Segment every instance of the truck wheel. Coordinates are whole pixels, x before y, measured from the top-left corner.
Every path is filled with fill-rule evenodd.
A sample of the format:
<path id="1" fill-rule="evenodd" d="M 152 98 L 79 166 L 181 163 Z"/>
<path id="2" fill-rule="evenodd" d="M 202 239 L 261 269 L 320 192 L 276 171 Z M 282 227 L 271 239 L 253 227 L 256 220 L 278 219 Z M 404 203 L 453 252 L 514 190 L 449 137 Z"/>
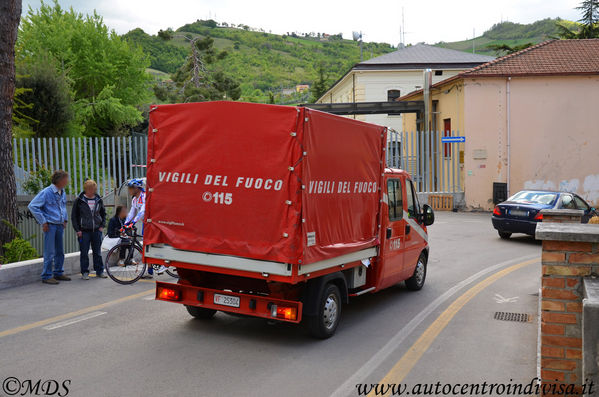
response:
<path id="1" fill-rule="evenodd" d="M 427 260 L 425 254 L 421 253 L 412 277 L 411 277 L 405 281 L 406 287 L 410 290 L 416 291 L 422 289 L 425 282 L 426 277 L 427 265 Z"/>
<path id="2" fill-rule="evenodd" d="M 512 233 L 508 232 L 498 231 L 499 237 L 502 239 L 509 239 L 511 237 Z"/>
<path id="3" fill-rule="evenodd" d="M 185 305 L 186 308 L 189 314 L 196 318 L 201 319 L 208 319 L 212 318 L 215 314 L 217 310 L 203 308 L 194 306 Z"/>
<path id="4" fill-rule="evenodd" d="M 341 314 L 341 309 L 342 301 L 339 289 L 335 284 L 327 284 L 324 288 L 320 302 L 318 302 L 318 316 L 306 316 L 306 320 L 309 332 L 313 336 L 320 339 L 325 339 L 331 337 L 335 332 L 338 325 Z"/>

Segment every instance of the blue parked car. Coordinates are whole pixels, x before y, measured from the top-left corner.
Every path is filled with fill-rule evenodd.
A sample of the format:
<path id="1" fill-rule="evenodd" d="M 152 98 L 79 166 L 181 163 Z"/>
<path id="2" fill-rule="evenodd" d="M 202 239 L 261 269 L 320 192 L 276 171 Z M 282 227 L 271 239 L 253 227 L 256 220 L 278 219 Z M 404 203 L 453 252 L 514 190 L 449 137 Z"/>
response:
<path id="1" fill-rule="evenodd" d="M 588 204 L 580 197 L 574 193 L 536 190 L 524 190 L 515 194 L 503 202 L 496 205 L 493 211 L 492 220 L 493 225 L 501 238 L 507 239 L 514 233 L 522 233 L 535 236 L 536 224 L 542 220 L 541 210 L 546 209 L 576 209 L 583 210 L 582 223 L 587 223 L 592 216 L 597 215 L 596 210 Z"/>

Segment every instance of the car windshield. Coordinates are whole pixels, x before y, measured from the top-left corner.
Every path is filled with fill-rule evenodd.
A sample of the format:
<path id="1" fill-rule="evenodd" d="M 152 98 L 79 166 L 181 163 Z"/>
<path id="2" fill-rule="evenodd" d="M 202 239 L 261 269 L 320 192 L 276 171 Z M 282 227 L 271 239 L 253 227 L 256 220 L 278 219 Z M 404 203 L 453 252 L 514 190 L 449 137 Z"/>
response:
<path id="1" fill-rule="evenodd" d="M 554 203 L 557 197 L 557 194 L 548 192 L 522 191 L 520 191 L 507 200 L 520 203 L 535 204 L 543 204 L 550 205 Z"/>

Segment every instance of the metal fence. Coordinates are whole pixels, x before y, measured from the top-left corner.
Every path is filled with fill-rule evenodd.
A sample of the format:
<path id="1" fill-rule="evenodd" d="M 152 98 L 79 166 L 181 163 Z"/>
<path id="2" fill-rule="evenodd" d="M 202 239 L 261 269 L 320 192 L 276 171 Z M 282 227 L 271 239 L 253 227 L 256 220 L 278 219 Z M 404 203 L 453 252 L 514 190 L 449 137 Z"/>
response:
<path id="1" fill-rule="evenodd" d="M 27 138 L 13 139 L 13 156 L 15 169 L 22 171 L 18 173 L 21 177 L 17 181 L 18 189 L 23 192 L 23 185 L 42 168 L 52 171 L 58 169 L 62 169 L 70 173 L 70 184 L 66 190 L 70 196 L 82 191 L 83 182 L 87 179 L 94 179 L 98 184 L 98 192 L 101 196 L 105 196 L 128 179 L 138 177 L 144 177 L 146 172 L 147 144 L 147 136 L 141 135 L 128 137 L 42 138 Z"/>
<path id="2" fill-rule="evenodd" d="M 445 137 L 459 137 L 459 131 L 434 131 L 426 133 L 421 131 L 401 132 L 389 130 L 388 137 L 387 166 L 395 168 L 400 168 L 411 174 L 416 190 L 421 193 L 460 193 L 464 192 L 463 183 L 463 177 L 460 165 L 460 153 L 463 149 L 463 143 L 443 143 L 441 139 Z"/>

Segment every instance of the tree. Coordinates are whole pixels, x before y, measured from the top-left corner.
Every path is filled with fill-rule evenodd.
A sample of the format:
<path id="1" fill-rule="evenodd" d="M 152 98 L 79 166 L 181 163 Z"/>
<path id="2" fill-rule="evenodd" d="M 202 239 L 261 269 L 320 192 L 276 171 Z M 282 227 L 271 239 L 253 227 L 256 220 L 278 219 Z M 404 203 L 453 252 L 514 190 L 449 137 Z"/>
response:
<path id="1" fill-rule="evenodd" d="M 183 102 L 192 102 L 227 99 L 236 100 L 241 96 L 241 90 L 238 82 L 228 76 L 221 70 L 215 70 L 212 66 L 218 61 L 227 57 L 228 53 L 224 51 L 219 51 L 214 48 L 214 40 L 210 37 L 192 36 L 185 34 L 177 34 L 170 29 L 165 31 L 159 31 L 158 36 L 166 40 L 176 37 L 182 38 L 190 43 L 190 54 L 185 64 L 171 76 L 176 85 L 177 94 L 166 94 L 160 89 L 154 91 L 163 96 Z"/>
<path id="2" fill-rule="evenodd" d="M 6 221 L 0 223 L 0 247 L 12 240 L 15 232 L 5 223 L 8 222 L 14 226 L 17 222 L 16 184 L 12 158 L 12 118 L 13 100 L 15 89 L 15 46 L 22 7 L 21 0 L 2 0 L 0 4 L 0 174 L 2 178 L 0 185 L 0 219 Z"/>
<path id="3" fill-rule="evenodd" d="M 312 94 L 312 102 L 314 102 L 320 98 L 328 89 L 328 75 L 326 71 L 324 63 L 319 64 L 317 71 L 318 79 L 314 83 L 311 88 Z"/>
<path id="4" fill-rule="evenodd" d="M 578 30 L 574 31 L 564 24 L 559 22 L 557 23 L 558 35 L 563 39 L 584 39 L 599 38 L 599 0 L 583 0 L 576 9 L 582 11 L 582 17 L 578 20 L 581 24 Z"/>
<path id="5" fill-rule="evenodd" d="M 498 44 L 488 45 L 487 48 L 491 50 L 495 51 L 496 55 L 500 56 L 514 53 L 525 49 L 533 45 L 533 43 L 528 43 L 512 46 L 507 45 L 509 44 Z"/>
<path id="6" fill-rule="evenodd" d="M 19 108 L 19 119 L 16 123 L 31 130 L 36 137 L 55 137 L 69 135 L 75 129 L 72 125 L 73 117 L 73 105 L 71 95 L 70 86 L 64 73 L 59 70 L 52 58 L 45 56 L 38 61 L 21 67 L 21 75 L 17 76 L 17 88 L 24 90 L 18 97 L 19 101 L 28 105 Z"/>
<path id="7" fill-rule="evenodd" d="M 129 127 L 136 124 L 142 120 L 140 106 L 144 105 L 149 98 L 149 86 L 150 77 L 146 72 L 149 62 L 147 57 L 139 47 L 130 45 L 107 27 L 98 14 L 84 15 L 76 12 L 71 8 L 65 11 L 55 0 L 52 6 L 42 2 L 38 10 L 29 9 L 21 24 L 17 49 L 19 64 L 32 64 L 44 54 L 48 54 L 56 63 L 71 83 L 75 105 L 75 121 L 82 126 L 85 134 L 90 136 L 123 134 Z"/>

